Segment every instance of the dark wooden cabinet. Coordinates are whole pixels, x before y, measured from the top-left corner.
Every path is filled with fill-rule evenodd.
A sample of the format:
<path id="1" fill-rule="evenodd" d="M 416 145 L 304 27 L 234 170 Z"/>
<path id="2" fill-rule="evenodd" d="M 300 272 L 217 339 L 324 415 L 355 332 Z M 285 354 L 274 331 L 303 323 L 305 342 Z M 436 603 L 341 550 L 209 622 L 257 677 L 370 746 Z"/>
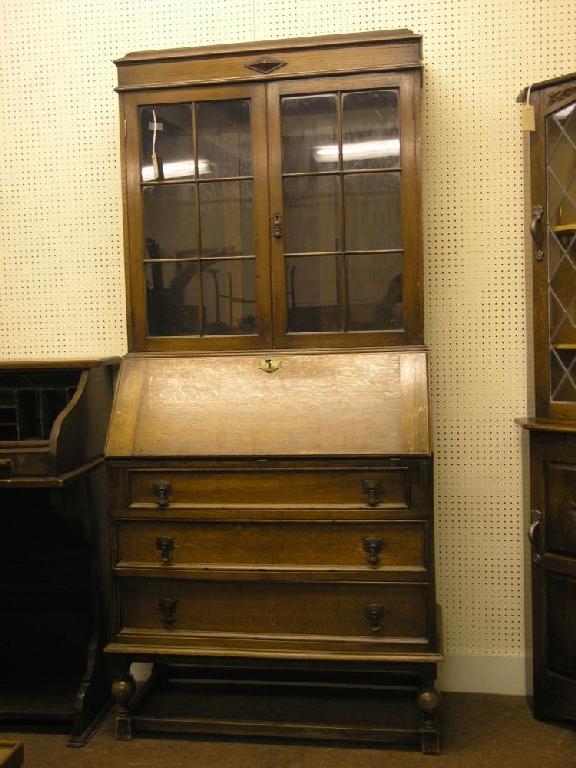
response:
<path id="1" fill-rule="evenodd" d="M 85 743 L 109 702 L 109 678 L 105 673 L 100 651 L 104 643 L 104 623 L 108 609 L 105 598 L 106 575 L 97 556 L 106 531 L 101 514 L 104 492 L 103 450 L 113 393 L 113 376 L 119 360 L 104 360 L 0 362 L 0 499 L 2 527 L 0 566 L 0 600 L 3 628 L 0 639 L 0 722 L 13 729 L 23 723 L 65 727 L 71 734 L 69 745 L 78 747 Z"/>
<path id="2" fill-rule="evenodd" d="M 421 741 L 424 751 L 438 751 L 436 664 L 440 659 L 434 585 L 432 459 L 429 432 L 427 353 L 422 344 L 422 280 L 419 177 L 420 36 L 403 31 L 130 54 L 117 62 L 124 142 L 126 244 L 131 352 L 122 363 L 107 445 L 110 532 L 109 566 L 113 581 L 110 641 L 106 648 L 114 667 L 118 737 L 151 730 L 381 741 Z M 129 667 L 133 661 L 153 661 L 153 675 L 136 697 Z"/>
<path id="3" fill-rule="evenodd" d="M 574 310 L 576 299 L 576 191 L 574 184 L 576 169 L 576 74 L 534 85 L 530 88 L 530 101 L 535 106 L 536 128 L 530 139 L 532 253 L 530 257 L 533 276 L 534 370 L 536 413 L 534 418 L 520 421 L 530 432 L 531 509 L 529 534 L 532 546 L 534 694 L 534 712 L 537 717 L 576 720 L 576 623 L 574 611 L 576 596 L 576 419 L 576 330 Z"/>

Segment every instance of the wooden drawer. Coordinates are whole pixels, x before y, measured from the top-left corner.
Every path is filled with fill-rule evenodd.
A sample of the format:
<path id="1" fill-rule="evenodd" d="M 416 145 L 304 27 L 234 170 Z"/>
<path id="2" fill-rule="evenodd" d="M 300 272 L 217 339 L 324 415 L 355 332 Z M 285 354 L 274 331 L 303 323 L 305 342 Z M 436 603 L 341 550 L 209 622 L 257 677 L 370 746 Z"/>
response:
<path id="1" fill-rule="evenodd" d="M 221 507 L 234 508 L 308 508 L 315 507 L 346 509 L 400 508 L 407 509 L 410 505 L 410 490 L 409 473 L 407 467 L 379 469 L 364 467 L 347 469 L 326 467 L 315 469 L 227 470 L 217 471 L 181 469 L 127 469 L 120 501 L 122 507 L 127 506 L 131 509 L 156 508 L 166 510 L 176 508 L 196 508 L 213 509 Z"/>
<path id="2" fill-rule="evenodd" d="M 169 570 L 175 568 L 208 567 L 254 569 L 263 567 L 310 568 L 323 568 L 327 567 L 365 569 L 369 571 L 388 569 L 408 569 L 423 572 L 427 567 L 427 524 L 423 521 L 388 521 L 381 523 L 265 523 L 243 522 L 201 523 L 142 521 L 122 521 L 117 524 L 117 559 L 121 567 L 155 567 L 161 570 Z"/>
<path id="3" fill-rule="evenodd" d="M 213 581 L 171 581 L 167 579 L 123 578 L 118 580 L 120 597 L 120 624 L 122 628 L 161 633 L 199 635 L 233 635 L 238 638 L 260 636 L 280 636 L 328 638 L 353 638 L 389 641 L 402 639 L 425 642 L 428 637 L 428 584 L 397 584 L 341 582 L 335 583 L 264 581 L 235 582 Z"/>
<path id="4" fill-rule="evenodd" d="M 0 449 L 0 480 L 14 476 L 37 475 L 48 475 L 52 472 L 51 459 L 47 442 L 43 445 L 39 445 L 27 447 L 20 446 L 9 449 Z"/>

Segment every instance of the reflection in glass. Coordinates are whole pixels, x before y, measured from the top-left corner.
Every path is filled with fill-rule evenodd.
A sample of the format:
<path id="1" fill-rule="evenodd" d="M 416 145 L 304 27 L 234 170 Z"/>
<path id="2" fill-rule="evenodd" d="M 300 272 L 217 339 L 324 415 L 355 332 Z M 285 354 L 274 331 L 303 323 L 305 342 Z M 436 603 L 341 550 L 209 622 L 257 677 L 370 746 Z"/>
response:
<path id="1" fill-rule="evenodd" d="M 189 258 L 197 254 L 197 233 L 195 187 L 193 183 L 165 186 L 151 186 L 143 188 L 144 252 L 144 258 Z"/>
<path id="2" fill-rule="evenodd" d="M 336 256 L 313 256 L 286 258 L 286 273 L 288 316 L 288 331 L 295 332 L 333 331 L 341 328 L 341 314 L 338 304 L 338 293 L 339 275 Z"/>
<path id="3" fill-rule="evenodd" d="M 202 257 L 219 256 L 250 255 L 254 254 L 252 195 L 252 181 L 228 181 L 226 182 L 212 182 L 200 184 L 200 203 L 202 246 Z"/>
<path id="4" fill-rule="evenodd" d="M 282 99 L 281 108 L 283 155 L 283 173 L 338 170 L 339 164 L 337 146 L 336 95 L 327 94 L 310 96 L 286 97 Z M 325 147 L 336 147 L 336 153 L 326 157 L 322 153 Z"/>
<path id="5" fill-rule="evenodd" d="M 195 168 L 192 137 L 192 119 L 191 104 L 179 104 L 177 105 L 158 105 L 142 107 L 140 111 L 141 141 L 141 177 L 143 181 L 195 177 Z M 155 151 L 156 158 L 152 157 Z"/>
<path id="6" fill-rule="evenodd" d="M 332 252 L 339 250 L 341 246 L 341 238 L 339 176 L 314 176 L 284 178 L 285 236 L 285 253 Z"/>
<path id="7" fill-rule="evenodd" d="M 343 98 L 343 169 L 362 169 L 398 167 L 400 160 L 399 121 L 398 120 L 398 93 L 393 90 L 375 90 L 346 93 Z"/>
<path id="8" fill-rule="evenodd" d="M 403 257 L 401 253 L 394 254 L 356 254 L 346 257 L 348 307 L 348 329 L 358 331 L 403 329 L 402 271 L 403 267 Z"/>
<path id="9" fill-rule="evenodd" d="M 400 173 L 392 172 L 388 173 L 354 174 L 344 176 L 345 221 L 346 225 L 346 250 L 394 250 L 402 248 L 400 202 Z"/>
<path id="10" fill-rule="evenodd" d="M 146 287 L 148 324 L 149 336 L 171 336 L 198 335 L 200 331 L 200 294 L 199 261 L 181 262 L 146 264 Z"/>
<path id="11" fill-rule="evenodd" d="M 255 259 L 239 259 L 235 260 L 216 260 L 202 263 L 202 272 L 204 311 L 204 335 L 229 335 L 252 334 L 256 332 L 255 264 Z"/>
<path id="12" fill-rule="evenodd" d="M 200 102 L 196 106 L 199 176 L 227 177 L 248 176 L 252 174 L 251 138 L 250 133 L 250 105 L 248 100 L 233 100 L 218 102 Z"/>

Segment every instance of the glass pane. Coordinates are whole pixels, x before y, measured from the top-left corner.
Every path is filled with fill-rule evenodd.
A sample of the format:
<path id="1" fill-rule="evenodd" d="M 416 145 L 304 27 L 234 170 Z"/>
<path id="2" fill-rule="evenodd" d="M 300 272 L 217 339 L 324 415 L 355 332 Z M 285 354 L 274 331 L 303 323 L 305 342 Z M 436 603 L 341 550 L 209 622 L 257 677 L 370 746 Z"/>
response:
<path id="1" fill-rule="evenodd" d="M 565 309 L 567 311 L 576 296 L 576 270 L 571 260 L 566 256 L 563 257 L 550 281 L 550 287 Z"/>
<path id="2" fill-rule="evenodd" d="M 179 185 L 143 187 L 144 258 L 189 258 L 197 255 L 197 230 L 195 184 L 177 184 Z"/>
<path id="3" fill-rule="evenodd" d="M 576 104 L 571 104 L 548 117 L 546 122 L 547 130 L 548 192 L 548 222 L 551 227 L 563 227 L 576 224 Z"/>
<path id="4" fill-rule="evenodd" d="M 154 336 L 169 336 L 198 335 L 200 328 L 199 322 L 200 294 L 199 261 L 150 264 L 146 264 L 146 285 L 149 335 Z"/>
<path id="5" fill-rule="evenodd" d="M 284 179 L 285 235 L 285 253 L 330 252 L 341 250 L 341 227 L 339 177 L 327 176 L 292 177 Z"/>
<path id="6" fill-rule="evenodd" d="M 550 349 L 551 396 L 552 402 L 576 402 L 576 370 L 575 366 L 576 358 L 576 349 Z"/>
<path id="7" fill-rule="evenodd" d="M 358 174 L 344 176 L 344 186 L 346 233 L 346 250 L 395 250 L 402 249 L 400 199 L 400 173 L 386 173 Z"/>
<path id="8" fill-rule="evenodd" d="M 143 181 L 193 177 L 195 172 L 192 136 L 192 118 L 191 105 L 187 104 L 161 105 L 141 107 L 140 112 L 142 147 L 141 162 L 141 175 Z M 153 159 L 154 146 L 156 154 L 156 164 Z"/>
<path id="9" fill-rule="evenodd" d="M 198 103 L 196 108 L 198 152 L 198 172 L 201 177 L 213 176 L 215 177 L 248 176 L 252 174 L 251 138 L 250 131 L 250 103 L 246 100 L 210 102 Z"/>
<path id="10" fill-rule="evenodd" d="M 254 255 L 252 192 L 252 181 L 231 181 L 225 182 L 204 183 L 200 185 L 200 203 L 202 246 L 202 257 L 245 255 Z"/>
<path id="11" fill-rule="evenodd" d="M 399 124 L 398 117 L 398 93 L 393 90 L 377 90 L 347 93 L 343 98 L 343 169 L 391 168 L 399 166 L 400 158 Z"/>
<path id="12" fill-rule="evenodd" d="M 203 263 L 202 268 L 204 312 L 204 334 L 209 335 L 251 334 L 256 332 L 255 269 L 255 259 L 243 259 L 241 260 L 218 260 Z"/>
<path id="13" fill-rule="evenodd" d="M 339 166 L 336 113 L 337 115 L 336 95 L 320 95 L 283 98 L 281 104 L 282 137 L 283 147 L 283 173 L 338 170 Z"/>
<path id="14" fill-rule="evenodd" d="M 348 330 L 403 329 L 403 308 L 402 285 L 403 254 L 397 254 L 360 254 L 346 257 L 348 297 Z"/>
<path id="15" fill-rule="evenodd" d="M 287 303 L 288 307 L 288 330 L 294 332 L 329 331 L 338 330 L 341 326 L 341 313 L 338 302 L 339 273 L 336 256 L 314 256 L 286 258 Z"/>

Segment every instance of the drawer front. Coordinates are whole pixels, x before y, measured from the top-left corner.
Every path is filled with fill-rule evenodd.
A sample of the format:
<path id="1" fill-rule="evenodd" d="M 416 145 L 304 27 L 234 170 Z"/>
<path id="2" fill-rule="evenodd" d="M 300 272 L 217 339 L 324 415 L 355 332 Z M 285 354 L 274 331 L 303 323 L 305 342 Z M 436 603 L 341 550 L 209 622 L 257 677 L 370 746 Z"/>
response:
<path id="1" fill-rule="evenodd" d="M 165 569 L 213 566 L 252 569 L 264 566 L 302 568 L 326 567 L 363 568 L 369 570 L 401 568 L 423 571 L 427 568 L 427 524 L 421 521 L 352 524 L 340 523 L 203 523 L 140 521 L 122 521 L 117 524 L 117 556 L 120 566 L 154 566 Z"/>
<path id="2" fill-rule="evenodd" d="M 0 479 L 15 476 L 51 474 L 50 457 L 47 446 L 45 449 L 25 449 L 6 451 L 0 450 Z"/>
<path id="3" fill-rule="evenodd" d="M 336 583 L 292 583 L 275 581 L 259 582 L 177 581 L 163 579 L 124 578 L 119 580 L 121 628 L 176 634 L 224 634 L 249 637 L 266 636 L 369 639 L 390 642 L 401 639 L 424 642 L 428 639 L 428 584 Z"/>
<path id="4" fill-rule="evenodd" d="M 317 506 L 335 508 L 367 508 L 388 507 L 404 509 L 410 507 L 410 492 L 409 473 L 406 468 L 386 469 L 359 468 L 355 469 L 283 470 L 205 471 L 162 469 L 127 470 L 125 486 L 126 502 L 132 509 L 152 506 L 162 508 L 195 507 L 211 508 L 226 507 L 292 508 Z"/>

